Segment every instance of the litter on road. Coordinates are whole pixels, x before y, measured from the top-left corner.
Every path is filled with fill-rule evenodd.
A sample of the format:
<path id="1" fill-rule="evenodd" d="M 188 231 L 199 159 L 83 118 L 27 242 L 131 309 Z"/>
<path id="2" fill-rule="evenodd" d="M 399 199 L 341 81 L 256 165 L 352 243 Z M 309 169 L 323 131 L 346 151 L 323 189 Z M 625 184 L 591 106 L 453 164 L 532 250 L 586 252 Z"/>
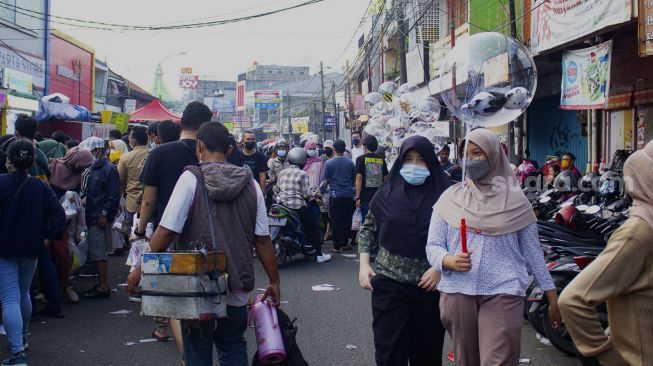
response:
<path id="1" fill-rule="evenodd" d="M 346 347 L 348 350 L 352 350 L 357 348 L 357 346 L 351 344 L 347 344 L 349 345 L 346 345 Z"/>
<path id="2" fill-rule="evenodd" d="M 323 284 L 321 285 L 316 285 L 312 286 L 312 290 L 315 291 L 336 291 L 342 289 L 340 288 L 335 288 L 335 286 L 330 284 Z"/>
<path id="3" fill-rule="evenodd" d="M 357 254 L 354 254 L 342 253 L 341 256 L 349 258 L 357 258 Z"/>
<path id="4" fill-rule="evenodd" d="M 110 314 L 115 315 L 126 315 L 132 312 L 131 310 L 120 310 L 118 311 L 110 312 Z"/>

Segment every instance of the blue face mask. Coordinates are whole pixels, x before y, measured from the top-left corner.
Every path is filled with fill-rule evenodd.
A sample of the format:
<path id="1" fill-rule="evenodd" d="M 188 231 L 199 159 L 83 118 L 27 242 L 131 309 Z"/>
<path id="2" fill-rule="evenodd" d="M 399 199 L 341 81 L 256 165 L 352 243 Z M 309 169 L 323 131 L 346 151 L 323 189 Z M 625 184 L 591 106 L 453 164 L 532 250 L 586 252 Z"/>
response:
<path id="1" fill-rule="evenodd" d="M 286 157 L 287 153 L 287 151 L 285 150 L 278 150 L 277 153 L 278 156 L 282 158 Z"/>
<path id="2" fill-rule="evenodd" d="M 430 176 L 430 172 L 428 168 L 423 166 L 419 166 L 414 164 L 404 164 L 400 170 L 400 173 L 406 182 L 412 185 L 421 185 L 425 182 L 426 178 Z"/>

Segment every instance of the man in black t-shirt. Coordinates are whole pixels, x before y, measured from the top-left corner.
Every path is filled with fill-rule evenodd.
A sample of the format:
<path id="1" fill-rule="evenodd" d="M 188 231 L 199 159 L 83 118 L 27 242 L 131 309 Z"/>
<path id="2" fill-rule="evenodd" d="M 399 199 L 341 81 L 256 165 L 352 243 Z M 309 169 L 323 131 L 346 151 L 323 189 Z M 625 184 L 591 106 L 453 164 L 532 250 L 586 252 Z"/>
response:
<path id="1" fill-rule="evenodd" d="M 160 145 L 152 150 L 143 170 L 142 181 L 144 189 L 139 225 L 134 236 L 144 237 L 146 227 L 154 208 L 157 208 L 157 216 L 154 221 L 156 225 L 159 222 L 178 179 L 186 166 L 198 164 L 196 153 L 196 132 L 202 124 L 211 120 L 213 114 L 207 106 L 199 102 L 190 102 L 184 111 L 181 120 L 182 130 L 180 140 Z"/>
<path id="2" fill-rule="evenodd" d="M 357 158 L 356 163 L 356 207 L 361 209 L 361 213 L 364 220 L 369 208 L 369 204 L 380 186 L 383 182 L 388 173 L 387 165 L 384 159 L 379 155 L 374 152 L 378 150 L 378 142 L 375 136 L 369 135 L 364 140 L 363 145 L 365 153 Z"/>
<path id="3" fill-rule="evenodd" d="M 262 191 L 266 192 L 266 174 L 269 169 L 267 165 L 267 160 L 264 155 L 257 150 L 257 144 L 256 137 L 253 131 L 244 131 L 242 136 L 243 156 L 244 165 L 249 167 L 253 173 L 253 177 L 259 181 Z"/>

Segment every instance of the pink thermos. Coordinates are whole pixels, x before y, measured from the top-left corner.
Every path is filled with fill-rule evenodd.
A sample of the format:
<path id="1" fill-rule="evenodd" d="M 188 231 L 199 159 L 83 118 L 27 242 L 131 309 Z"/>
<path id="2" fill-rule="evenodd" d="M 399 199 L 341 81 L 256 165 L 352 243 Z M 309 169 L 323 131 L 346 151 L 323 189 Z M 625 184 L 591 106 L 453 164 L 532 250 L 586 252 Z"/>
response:
<path id="1" fill-rule="evenodd" d="M 258 351 L 259 362 L 264 365 L 275 365 L 286 359 L 286 353 L 277 316 L 276 308 L 271 305 L 266 301 L 262 301 L 262 295 L 257 295 L 253 308 L 255 325 L 255 329 Z"/>

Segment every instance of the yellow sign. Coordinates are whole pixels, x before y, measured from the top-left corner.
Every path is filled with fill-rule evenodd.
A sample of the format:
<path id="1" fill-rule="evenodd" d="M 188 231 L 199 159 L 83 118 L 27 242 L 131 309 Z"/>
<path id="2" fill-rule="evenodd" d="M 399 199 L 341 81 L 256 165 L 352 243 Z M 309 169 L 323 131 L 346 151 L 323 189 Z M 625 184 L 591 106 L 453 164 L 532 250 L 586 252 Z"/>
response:
<path id="1" fill-rule="evenodd" d="M 303 134 L 308 132 L 309 118 L 307 117 L 297 117 L 291 119 L 293 134 Z"/>
<path id="2" fill-rule="evenodd" d="M 181 70 L 181 74 L 192 74 L 192 67 L 182 67 Z"/>
<path id="3" fill-rule="evenodd" d="M 234 128 L 234 122 L 224 122 L 223 125 L 227 128 L 229 132 L 233 132 Z"/>
<path id="4" fill-rule="evenodd" d="M 125 133 L 128 131 L 130 115 L 125 113 L 121 113 L 109 111 L 101 111 L 101 120 L 102 124 L 110 124 L 115 125 L 116 129 L 118 129 L 121 133 Z"/>

